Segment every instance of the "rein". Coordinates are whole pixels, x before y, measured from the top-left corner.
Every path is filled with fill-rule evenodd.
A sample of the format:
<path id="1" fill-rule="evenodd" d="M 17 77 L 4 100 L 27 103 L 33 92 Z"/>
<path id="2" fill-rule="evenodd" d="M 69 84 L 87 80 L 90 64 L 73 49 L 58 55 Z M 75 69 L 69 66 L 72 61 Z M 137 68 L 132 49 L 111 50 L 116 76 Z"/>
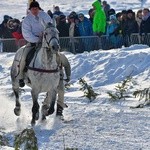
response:
<path id="1" fill-rule="evenodd" d="M 49 46 L 50 43 L 52 39 L 56 39 L 58 42 L 59 44 L 59 41 L 57 37 L 51 37 L 49 41 L 47 40 L 46 35 L 44 35 L 44 39 L 45 39 L 48 46 Z"/>

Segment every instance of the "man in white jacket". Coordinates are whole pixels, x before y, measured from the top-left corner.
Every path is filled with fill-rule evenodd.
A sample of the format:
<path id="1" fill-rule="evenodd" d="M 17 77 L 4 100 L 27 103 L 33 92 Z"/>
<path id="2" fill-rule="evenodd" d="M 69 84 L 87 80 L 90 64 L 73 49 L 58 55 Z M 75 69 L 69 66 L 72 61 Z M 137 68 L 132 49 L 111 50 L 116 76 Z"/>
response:
<path id="1" fill-rule="evenodd" d="M 38 2 L 36 1 L 32 1 L 29 8 L 30 11 L 29 14 L 25 17 L 22 23 L 22 30 L 23 36 L 28 43 L 24 51 L 24 55 L 25 57 L 22 57 L 21 61 L 20 70 L 20 78 L 19 83 L 21 88 L 22 87 L 25 85 L 23 78 L 24 78 L 24 71 L 26 65 L 27 67 L 26 57 L 31 57 L 30 60 L 33 56 L 35 51 L 35 47 L 41 42 L 42 34 L 44 30 L 44 28 L 42 24 L 40 23 L 43 21 L 46 23 L 51 22 L 52 24 L 52 20 L 51 18 L 48 14 L 41 10 L 41 9 Z M 65 71 L 66 78 L 66 82 L 70 82 L 71 70 L 70 64 L 68 60 L 64 54 L 58 53 L 57 62 L 62 66 L 60 72 L 60 80 L 58 88 L 58 93 L 57 108 L 56 115 L 59 116 L 63 116 L 63 110 L 66 106 L 67 107 L 64 102 L 64 82 L 63 84 L 64 73 Z M 45 104 L 47 104 L 47 97 L 44 101 Z"/>
<path id="2" fill-rule="evenodd" d="M 41 41 L 42 40 L 42 36 L 44 29 L 43 24 L 42 26 L 42 21 L 46 22 L 44 23 L 52 22 L 52 20 L 50 16 L 48 14 L 41 10 L 41 9 L 38 2 L 36 1 L 34 1 L 30 3 L 29 11 L 30 10 L 28 14 L 24 19 L 22 23 L 22 32 L 24 39 L 29 43 L 26 46 L 24 53 L 24 56 L 21 61 L 20 70 L 20 78 L 19 83 L 20 87 L 24 87 L 25 84 L 23 79 L 24 77 L 24 70 L 26 65 L 29 65 L 26 62 L 26 57 L 27 59 L 27 60 L 31 60 L 33 58 L 35 51 L 35 47 L 37 47 Z"/>

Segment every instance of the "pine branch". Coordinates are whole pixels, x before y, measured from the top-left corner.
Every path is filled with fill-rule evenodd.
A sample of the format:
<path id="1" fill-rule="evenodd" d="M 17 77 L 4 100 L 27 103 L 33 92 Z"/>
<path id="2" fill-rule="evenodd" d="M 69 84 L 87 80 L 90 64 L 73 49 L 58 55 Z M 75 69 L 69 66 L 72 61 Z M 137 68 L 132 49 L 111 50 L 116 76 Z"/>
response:
<path id="1" fill-rule="evenodd" d="M 90 98 L 90 102 L 94 100 L 98 94 L 94 92 L 93 88 L 89 85 L 87 83 L 84 79 L 80 78 L 79 80 L 79 84 L 80 83 L 82 87 L 81 86 L 80 90 L 84 91 L 84 96 L 88 98 L 89 100 Z"/>
<path id="2" fill-rule="evenodd" d="M 136 90 L 133 94 L 133 96 L 138 97 L 139 97 L 139 101 L 143 100 L 143 98 L 145 102 L 150 101 L 150 86 L 149 88 L 145 88 L 142 90 Z"/>
<path id="3" fill-rule="evenodd" d="M 108 96 L 109 94 L 110 99 L 114 101 L 127 98 L 128 97 L 130 96 L 127 95 L 127 91 L 129 87 L 129 84 L 128 84 L 131 80 L 132 78 L 129 76 L 128 75 L 126 79 L 122 81 L 122 83 L 117 85 L 115 88 L 116 92 L 115 90 L 115 93 L 107 92 Z"/>

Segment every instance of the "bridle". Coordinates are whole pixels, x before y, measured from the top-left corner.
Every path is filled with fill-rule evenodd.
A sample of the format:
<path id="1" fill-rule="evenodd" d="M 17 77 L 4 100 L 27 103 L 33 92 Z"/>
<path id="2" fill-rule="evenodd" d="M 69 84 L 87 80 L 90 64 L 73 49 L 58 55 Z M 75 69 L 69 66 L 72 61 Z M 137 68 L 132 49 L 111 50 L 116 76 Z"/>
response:
<path id="1" fill-rule="evenodd" d="M 47 41 L 46 34 L 45 32 L 43 36 L 46 42 L 46 43 L 50 49 L 50 42 L 54 39 L 56 39 L 59 44 L 59 39 L 55 36 L 53 36 L 48 40 Z M 46 30 L 48 28 L 53 27 L 55 26 L 51 25 L 49 26 L 44 30 Z"/>
<path id="2" fill-rule="evenodd" d="M 59 44 L 59 41 L 57 37 L 51 37 L 48 42 L 48 40 L 47 39 L 45 34 L 44 37 L 44 38 L 49 48 L 50 46 L 50 42 L 54 39 L 56 39 Z"/>

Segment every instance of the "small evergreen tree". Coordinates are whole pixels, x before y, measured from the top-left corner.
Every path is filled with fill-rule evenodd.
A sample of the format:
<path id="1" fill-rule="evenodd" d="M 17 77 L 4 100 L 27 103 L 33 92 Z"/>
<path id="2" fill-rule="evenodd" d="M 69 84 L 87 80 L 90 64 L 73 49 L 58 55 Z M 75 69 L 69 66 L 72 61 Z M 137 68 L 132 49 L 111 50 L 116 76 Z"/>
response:
<path id="1" fill-rule="evenodd" d="M 146 101 L 150 101 L 150 88 L 145 88 L 142 90 L 136 90 L 133 94 L 133 96 L 138 97 L 139 97 L 139 101 L 140 100 L 144 99 Z"/>
<path id="2" fill-rule="evenodd" d="M 141 108 L 145 106 L 145 105 L 149 105 L 150 103 L 150 86 L 149 88 L 145 88 L 142 90 L 135 90 L 137 91 L 133 92 L 133 96 L 138 97 L 139 97 L 139 101 L 144 100 L 144 102 L 143 103 L 138 105 L 135 107 L 130 107 L 133 108 Z"/>
<path id="3" fill-rule="evenodd" d="M 38 150 L 37 139 L 35 135 L 35 133 L 33 129 L 24 129 L 20 134 L 16 136 L 14 144 L 15 150 L 21 150 L 19 149 L 30 150 Z"/>
<path id="4" fill-rule="evenodd" d="M 131 76 L 127 76 L 127 78 L 126 79 L 122 81 L 122 83 L 117 85 L 115 89 L 116 90 L 115 93 L 109 92 L 106 93 L 109 95 L 110 99 L 114 101 L 127 98 L 128 97 L 130 96 L 127 95 L 127 91 L 129 87 L 129 84 L 127 84 L 131 81 L 132 77 Z"/>
<path id="5" fill-rule="evenodd" d="M 82 88 L 80 90 L 84 91 L 84 96 L 88 98 L 89 100 L 90 98 L 90 102 L 94 100 L 98 94 L 94 92 L 93 88 L 89 85 L 87 83 L 84 79 L 80 78 L 79 81 L 80 85 L 81 83 Z"/>

